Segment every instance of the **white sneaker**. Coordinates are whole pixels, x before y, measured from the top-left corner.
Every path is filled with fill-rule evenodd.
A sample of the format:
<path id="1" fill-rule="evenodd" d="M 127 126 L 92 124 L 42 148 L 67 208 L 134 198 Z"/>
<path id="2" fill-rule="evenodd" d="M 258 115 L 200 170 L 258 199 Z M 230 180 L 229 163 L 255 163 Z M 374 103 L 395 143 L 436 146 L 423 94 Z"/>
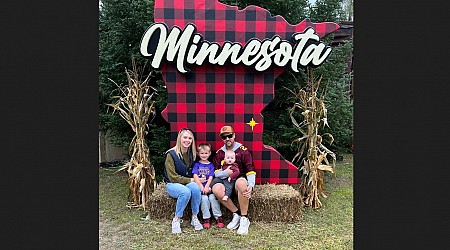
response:
<path id="1" fill-rule="evenodd" d="M 239 227 L 240 223 L 241 216 L 237 215 L 239 214 L 233 213 L 233 217 L 232 220 L 227 226 L 228 229 L 235 229 Z"/>
<path id="2" fill-rule="evenodd" d="M 240 225 L 237 231 L 237 234 L 241 235 L 245 235 L 248 234 L 248 228 L 250 224 L 250 222 L 248 218 L 246 217 L 241 217 L 240 220 Z"/>
<path id="3" fill-rule="evenodd" d="M 191 225 L 195 227 L 193 228 L 196 230 L 202 230 L 203 228 L 202 224 L 200 222 L 197 217 L 197 216 L 193 217 L 192 217 L 191 221 Z"/>
<path id="4" fill-rule="evenodd" d="M 180 223 L 183 221 L 179 218 L 178 220 L 175 220 L 175 218 L 173 218 L 172 223 L 172 233 L 179 233 L 183 232 L 181 230 Z"/>

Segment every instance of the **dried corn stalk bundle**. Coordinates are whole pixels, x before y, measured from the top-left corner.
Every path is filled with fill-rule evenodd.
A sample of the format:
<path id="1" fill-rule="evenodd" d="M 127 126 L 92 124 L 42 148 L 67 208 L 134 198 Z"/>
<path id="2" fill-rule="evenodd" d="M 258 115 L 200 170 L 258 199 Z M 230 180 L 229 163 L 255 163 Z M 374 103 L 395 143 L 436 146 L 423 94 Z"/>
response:
<path id="1" fill-rule="evenodd" d="M 153 191 L 156 187 L 156 180 L 154 167 L 150 160 L 149 149 L 145 141 L 145 137 L 148 133 L 148 123 L 150 118 L 154 118 L 155 114 L 155 101 L 151 99 L 156 92 L 154 88 L 149 85 L 149 80 L 152 75 L 150 73 L 142 82 L 133 59 L 133 71 L 125 70 L 128 81 L 128 86 L 121 87 L 113 81 L 118 87 L 121 92 L 122 96 L 114 96 L 113 98 L 117 99 L 116 103 L 108 105 L 114 108 L 114 111 L 118 111 L 120 115 L 132 128 L 135 134 L 129 146 L 130 160 L 119 171 L 126 169 L 129 177 L 128 181 L 130 185 L 130 191 L 133 197 L 133 201 L 126 206 L 133 207 L 142 207 L 145 209 L 153 188 Z"/>
<path id="2" fill-rule="evenodd" d="M 292 142 L 298 144 L 298 152 L 294 157 L 293 162 L 301 164 L 302 178 L 303 180 L 300 186 L 300 190 L 304 198 L 305 205 L 316 209 L 322 206 L 319 195 L 326 198 L 324 190 L 324 171 L 335 172 L 336 155 L 322 144 L 322 137 L 326 135 L 330 138 L 330 145 L 334 139 L 332 135 L 327 133 L 322 136 L 318 134 L 318 129 L 320 125 L 328 126 L 327 119 L 327 110 L 325 106 L 324 100 L 317 96 L 317 91 L 321 80 L 321 76 L 317 81 L 313 76 L 312 70 L 308 70 L 307 85 L 296 93 L 292 92 L 295 96 L 296 102 L 290 111 L 290 117 L 295 127 L 301 132 L 302 136 Z M 303 118 L 302 122 L 297 122 L 296 115 L 300 111 Z M 327 156 L 331 156 L 332 160 L 332 164 L 329 163 Z M 303 155 L 305 150 L 307 150 L 306 155 Z"/>

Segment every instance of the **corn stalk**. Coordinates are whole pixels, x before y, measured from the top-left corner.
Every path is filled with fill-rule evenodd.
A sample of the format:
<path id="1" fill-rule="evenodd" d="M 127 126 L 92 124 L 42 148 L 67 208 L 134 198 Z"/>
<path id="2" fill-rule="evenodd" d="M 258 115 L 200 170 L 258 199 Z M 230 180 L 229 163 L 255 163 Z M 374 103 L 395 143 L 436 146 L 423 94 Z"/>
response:
<path id="1" fill-rule="evenodd" d="M 127 170 L 128 176 L 128 180 L 130 191 L 133 196 L 133 201 L 126 206 L 131 207 L 141 207 L 145 208 L 152 192 L 156 187 L 156 181 L 155 170 L 150 160 L 149 149 L 146 144 L 145 137 L 148 133 L 148 123 L 151 116 L 152 120 L 155 116 L 155 101 L 151 98 L 156 94 L 156 90 L 149 85 L 149 80 L 152 74 L 149 74 L 143 82 L 140 77 L 134 59 L 133 60 L 133 71 L 125 69 L 128 82 L 127 86 L 120 86 L 112 80 L 121 92 L 121 96 L 114 96 L 113 98 L 118 100 L 113 104 L 107 104 L 115 109 L 113 111 L 118 111 L 120 116 L 130 125 L 135 134 L 129 146 L 130 161 L 117 171 Z"/>
<path id="2" fill-rule="evenodd" d="M 312 69 L 307 69 L 307 84 L 297 92 L 290 91 L 294 94 L 296 102 L 290 110 L 290 117 L 295 128 L 300 131 L 302 136 L 292 142 L 298 144 L 297 154 L 293 157 L 293 162 L 301 164 L 302 178 L 303 180 L 300 186 L 300 191 L 304 198 L 305 205 L 316 209 L 322 206 L 319 196 L 327 197 L 324 191 L 324 170 L 335 174 L 335 165 L 336 155 L 322 144 L 322 140 L 323 136 L 328 136 L 332 143 L 334 139 L 332 135 L 328 133 L 321 136 L 318 133 L 319 126 L 328 126 L 327 119 L 327 110 L 323 99 L 318 97 L 317 93 L 322 77 L 318 79 L 314 79 Z M 299 123 L 295 117 L 299 111 L 304 119 Z M 332 164 L 330 164 L 327 158 L 328 155 L 332 157 Z M 306 149 L 306 155 L 303 154 Z"/>

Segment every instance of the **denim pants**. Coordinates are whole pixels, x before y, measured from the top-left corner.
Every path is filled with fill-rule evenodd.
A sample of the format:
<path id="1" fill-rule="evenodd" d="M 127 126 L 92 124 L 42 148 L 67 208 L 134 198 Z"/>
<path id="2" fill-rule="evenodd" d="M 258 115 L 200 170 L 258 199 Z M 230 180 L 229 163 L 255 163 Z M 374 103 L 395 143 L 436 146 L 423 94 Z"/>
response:
<path id="1" fill-rule="evenodd" d="M 201 192 L 199 186 L 195 182 L 191 182 L 185 185 L 178 183 L 166 183 L 166 190 L 169 195 L 170 196 L 177 199 L 175 214 L 176 216 L 181 218 L 188 203 L 191 199 L 191 204 L 192 214 L 196 216 L 199 212 L 199 210 L 201 199 Z"/>
<path id="2" fill-rule="evenodd" d="M 210 211 L 210 207 L 211 207 L 213 214 L 215 218 L 223 216 L 221 211 L 219 202 L 216 198 L 212 192 L 211 194 L 205 195 L 201 194 L 201 207 L 202 215 L 203 219 L 207 219 L 211 217 Z"/>

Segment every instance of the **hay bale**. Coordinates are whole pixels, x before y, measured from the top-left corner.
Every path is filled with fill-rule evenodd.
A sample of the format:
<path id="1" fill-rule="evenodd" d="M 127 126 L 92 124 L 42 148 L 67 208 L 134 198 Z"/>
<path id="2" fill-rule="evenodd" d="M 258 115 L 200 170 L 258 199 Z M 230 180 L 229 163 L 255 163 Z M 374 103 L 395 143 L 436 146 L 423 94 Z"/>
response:
<path id="1" fill-rule="evenodd" d="M 150 218 L 165 219 L 172 219 L 175 213 L 176 199 L 169 196 L 166 191 L 166 183 L 161 182 L 154 191 L 149 200 L 147 204 L 149 214 Z M 189 218 L 192 216 L 191 205 L 190 201 L 187 205 L 182 218 Z M 230 219 L 231 221 L 231 216 L 229 211 L 223 206 L 221 206 L 222 213 L 224 219 Z M 202 217 L 201 210 L 200 208 L 200 212 L 198 216 L 201 220 Z M 235 201 L 236 205 L 237 196 Z"/>
<path id="2" fill-rule="evenodd" d="M 250 219 L 253 221 L 278 222 L 287 222 L 300 221 L 302 214 L 302 210 L 304 205 L 299 191 L 294 189 L 292 186 L 284 184 L 265 184 L 261 185 L 256 185 L 250 202 L 248 214 Z M 165 183 L 160 183 L 151 196 L 148 203 L 148 207 L 150 218 L 165 219 L 172 219 L 174 215 L 176 203 L 176 199 L 169 196 L 166 191 Z M 225 220 L 231 220 L 231 214 L 222 204 L 221 209 Z M 184 212 L 183 218 L 190 218 L 192 214 L 189 202 Z M 232 196 L 233 202 L 238 206 L 237 196 Z M 199 218 L 202 218 L 200 209 Z"/>
<path id="3" fill-rule="evenodd" d="M 252 221 L 263 221 L 286 222 L 300 221 L 302 215 L 302 211 L 304 204 L 300 192 L 289 185 L 283 184 L 265 184 L 261 185 L 256 185 L 251 200 L 250 198 L 249 215 Z"/>
<path id="4" fill-rule="evenodd" d="M 160 182 L 150 197 L 147 205 L 149 212 L 150 218 L 165 219 L 172 219 L 175 213 L 176 199 L 169 196 L 166 191 L 166 185 L 164 182 Z M 187 210 L 191 209 L 185 209 L 185 215 Z"/>

